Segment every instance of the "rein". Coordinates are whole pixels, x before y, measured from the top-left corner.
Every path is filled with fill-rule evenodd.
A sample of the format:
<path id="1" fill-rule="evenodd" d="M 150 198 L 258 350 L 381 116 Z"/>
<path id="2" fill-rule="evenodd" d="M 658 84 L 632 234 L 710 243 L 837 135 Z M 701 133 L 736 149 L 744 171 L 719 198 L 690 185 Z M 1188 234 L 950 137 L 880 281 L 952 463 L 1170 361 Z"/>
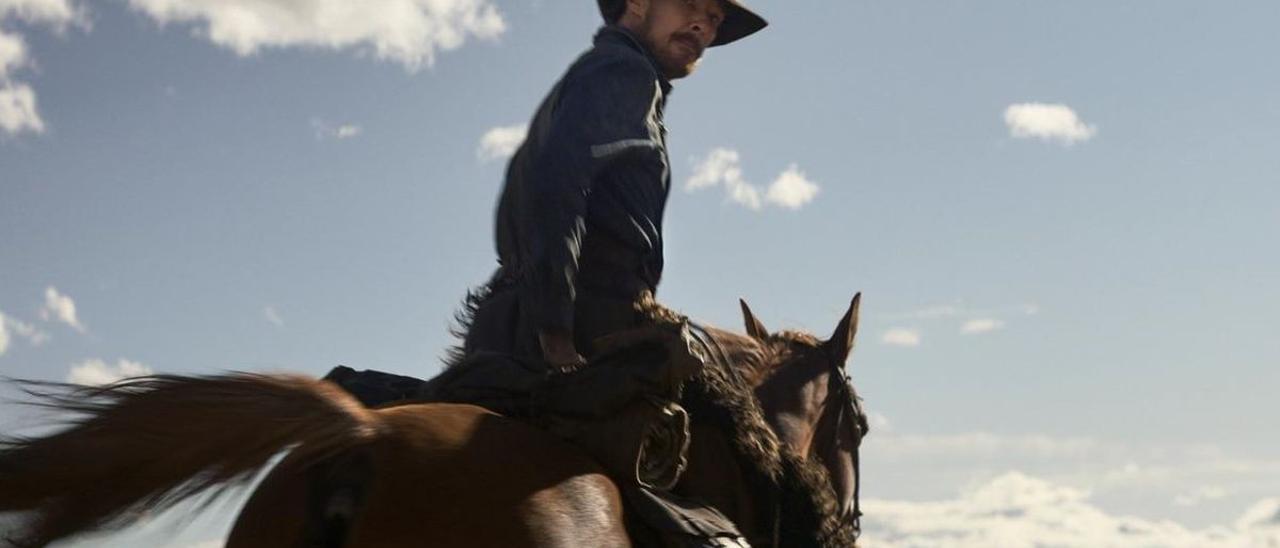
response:
<path id="1" fill-rule="evenodd" d="M 853 439 L 858 440 L 852 451 L 852 462 L 855 481 L 854 486 L 852 516 L 855 539 L 860 536 L 861 530 L 860 519 L 863 514 L 860 509 L 860 489 L 861 485 L 860 462 L 860 446 L 862 438 L 869 430 L 862 404 L 862 400 L 856 393 L 850 375 L 833 361 L 832 371 L 828 378 L 828 394 L 834 393 L 839 399 L 836 420 L 837 431 L 846 422 L 852 430 Z M 853 420 L 846 420 L 849 414 L 856 418 Z"/>

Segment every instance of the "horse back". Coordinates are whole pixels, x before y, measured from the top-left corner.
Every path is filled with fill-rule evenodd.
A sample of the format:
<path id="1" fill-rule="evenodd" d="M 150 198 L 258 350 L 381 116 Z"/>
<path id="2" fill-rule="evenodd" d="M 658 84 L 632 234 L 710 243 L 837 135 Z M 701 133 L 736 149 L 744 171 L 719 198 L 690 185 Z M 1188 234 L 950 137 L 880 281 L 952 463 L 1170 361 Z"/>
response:
<path id="1" fill-rule="evenodd" d="M 285 546 L 393 546 L 397 545 L 549 547 L 588 546 L 628 546 L 619 492 L 600 467 L 570 445 L 528 425 L 470 405 L 440 404 L 413 404 L 382 409 L 376 412 L 387 427 L 380 439 L 321 463 L 302 463 L 286 458 L 263 482 L 242 511 L 228 542 L 228 547 Z M 320 524 L 345 513 L 349 520 L 338 527 Z M 325 482 L 343 489 L 326 489 Z"/>

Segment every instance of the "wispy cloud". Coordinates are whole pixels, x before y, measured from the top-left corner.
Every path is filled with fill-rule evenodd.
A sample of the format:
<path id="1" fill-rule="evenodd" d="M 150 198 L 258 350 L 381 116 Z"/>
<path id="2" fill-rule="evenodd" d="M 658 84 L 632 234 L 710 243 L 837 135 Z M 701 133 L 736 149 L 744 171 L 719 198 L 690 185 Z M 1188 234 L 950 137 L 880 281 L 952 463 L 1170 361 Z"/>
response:
<path id="1" fill-rule="evenodd" d="M 4 355 L 12 343 L 14 335 L 25 340 L 32 346 L 40 346 L 51 338 L 49 334 L 33 325 L 7 315 L 0 310 L 0 356 Z"/>
<path id="2" fill-rule="evenodd" d="M 1280 546 L 1280 499 L 1265 499 L 1256 503 L 1232 524 L 1194 530 L 1170 521 L 1154 521 L 1133 517 L 1112 515 L 1091 503 L 1089 492 L 1056 484 L 1018 472 L 1008 472 L 951 500 L 914 502 L 873 499 L 864 502 L 865 544 L 893 548 L 904 547 L 943 546 L 954 548 L 998 546 L 1117 547 L 1126 546 L 1201 547 Z"/>
<path id="3" fill-rule="evenodd" d="M 10 135 L 15 135 L 26 132 L 35 133 L 43 133 L 45 129 L 45 124 L 38 111 L 34 90 L 28 85 L 22 83 L 0 82 L 0 131 Z"/>
<path id="4" fill-rule="evenodd" d="M 477 158 L 482 162 L 489 162 L 506 159 L 512 156 L 526 138 L 528 127 L 525 123 L 510 126 L 496 127 L 488 130 L 481 138 L 476 151 Z"/>
<path id="5" fill-rule="evenodd" d="M 820 186 L 808 178 L 795 163 L 791 165 L 763 190 L 758 186 L 749 182 L 744 178 L 741 166 L 741 156 L 735 149 L 717 148 L 695 164 L 694 172 L 685 183 L 685 191 L 692 192 L 722 186 L 728 200 L 752 210 L 761 210 L 766 203 L 780 207 L 796 210 L 813 201 L 820 191 Z"/>
<path id="6" fill-rule="evenodd" d="M 961 320 L 959 332 L 966 335 L 977 335 L 1005 329 L 1008 319 L 1015 316 L 1031 316 L 1039 313 L 1039 306 L 1031 303 L 1017 305 L 987 308 L 972 308 L 957 304 L 940 304 L 894 314 L 890 314 L 885 317 L 893 320 L 921 322 L 952 321 Z"/>
<path id="7" fill-rule="evenodd" d="M 34 325 L 17 319 L 0 312 L 0 355 L 4 354 L 4 350 L 11 338 L 8 332 L 10 330 L 19 337 L 25 340 L 33 346 L 39 346 L 47 342 L 51 337 L 48 333 L 40 329 Z"/>
<path id="8" fill-rule="evenodd" d="M 59 292 L 54 286 L 48 286 L 45 292 L 45 302 L 40 311 L 40 317 L 46 321 L 59 321 L 81 332 L 85 332 L 86 328 L 78 319 L 76 305 L 72 298 Z"/>
<path id="9" fill-rule="evenodd" d="M 1002 329 L 1005 325 L 1004 321 L 992 318 L 975 318 L 966 321 L 961 327 L 961 333 L 971 335 L 982 334 Z"/>
<path id="10" fill-rule="evenodd" d="M 264 319 L 277 327 L 284 327 L 284 321 L 274 306 L 269 305 L 263 308 L 263 313 Z"/>
<path id="11" fill-rule="evenodd" d="M 881 338 L 881 342 L 890 346 L 909 347 L 918 347 L 921 343 L 921 335 L 918 330 L 905 328 L 893 328 L 884 332 Z"/>
<path id="12" fill-rule="evenodd" d="M 150 368 L 140 363 L 124 359 L 119 359 L 114 366 L 100 359 L 89 359 L 73 366 L 67 376 L 67 382 L 88 386 L 96 386 L 108 384 L 127 378 L 149 375 L 153 373 Z"/>
<path id="13" fill-rule="evenodd" d="M 1227 490 L 1219 486 L 1206 486 L 1190 492 L 1178 495 L 1173 501 L 1175 505 L 1187 507 L 1192 507 L 1197 506 L 1206 501 L 1216 500 L 1224 498 L 1229 494 Z"/>
<path id="14" fill-rule="evenodd" d="M 1073 109 L 1063 104 L 1021 103 L 1008 106 L 1004 113 L 1004 120 L 1012 137 L 1025 139 L 1034 138 L 1046 141 L 1055 141 L 1068 146 L 1078 142 L 1087 141 L 1096 135 L 1098 127 L 1085 123 Z"/>
<path id="15" fill-rule="evenodd" d="M 311 126 L 316 139 L 321 140 L 331 139 L 342 140 L 353 138 L 359 136 L 364 130 L 358 125 L 347 123 L 334 125 L 319 118 L 312 118 L 311 122 Z"/>
<path id="16" fill-rule="evenodd" d="M 495 39 L 506 31 L 506 24 L 495 4 L 489 0 L 368 0 L 357 2 L 346 0 L 240 0 L 233 2 L 202 0 L 128 0 L 129 6 L 161 24 L 194 24 L 201 36 L 242 56 L 252 55 L 266 48 L 299 47 L 357 51 L 370 54 L 379 59 L 398 62 L 411 71 L 432 65 L 439 52 L 456 49 L 472 38 Z"/>
<path id="17" fill-rule="evenodd" d="M 16 80 L 15 72 L 34 63 L 23 35 L 5 30 L 11 20 L 18 20 L 30 26 L 50 28 L 56 32 L 61 32 L 71 26 L 88 27 L 88 20 L 82 8 L 70 0 L 0 0 L 0 134 L 13 136 L 23 133 L 43 133 L 47 126 L 40 115 L 35 91 L 29 84 Z"/>

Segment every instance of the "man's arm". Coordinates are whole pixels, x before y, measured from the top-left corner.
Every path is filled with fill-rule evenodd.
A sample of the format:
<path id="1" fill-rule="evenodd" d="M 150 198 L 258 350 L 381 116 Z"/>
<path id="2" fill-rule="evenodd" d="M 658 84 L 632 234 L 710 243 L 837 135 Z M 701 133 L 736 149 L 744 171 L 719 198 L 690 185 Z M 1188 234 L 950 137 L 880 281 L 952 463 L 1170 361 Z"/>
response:
<path id="1" fill-rule="evenodd" d="M 525 301 L 532 305 L 529 311 L 539 332 L 545 358 L 556 365 L 573 366 L 582 363 L 573 345 L 573 308 L 580 250 L 586 230 L 587 200 L 597 175 L 623 158 L 638 157 L 661 163 L 655 112 L 658 90 L 656 73 L 647 61 L 638 57 L 619 57 L 593 61 L 566 77 L 539 154 L 532 159 L 531 200 L 522 219 L 522 231 L 530 236 L 533 272 L 526 280 Z"/>

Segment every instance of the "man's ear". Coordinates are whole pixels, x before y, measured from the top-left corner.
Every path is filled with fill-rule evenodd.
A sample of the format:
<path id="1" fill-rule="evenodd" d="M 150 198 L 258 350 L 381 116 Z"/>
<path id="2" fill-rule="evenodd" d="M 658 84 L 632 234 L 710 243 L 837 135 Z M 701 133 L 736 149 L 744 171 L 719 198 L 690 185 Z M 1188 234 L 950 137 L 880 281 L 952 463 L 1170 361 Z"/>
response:
<path id="1" fill-rule="evenodd" d="M 623 15 L 624 18 L 629 14 L 639 19 L 643 20 L 649 11 L 650 0 L 626 0 L 626 8 Z"/>

